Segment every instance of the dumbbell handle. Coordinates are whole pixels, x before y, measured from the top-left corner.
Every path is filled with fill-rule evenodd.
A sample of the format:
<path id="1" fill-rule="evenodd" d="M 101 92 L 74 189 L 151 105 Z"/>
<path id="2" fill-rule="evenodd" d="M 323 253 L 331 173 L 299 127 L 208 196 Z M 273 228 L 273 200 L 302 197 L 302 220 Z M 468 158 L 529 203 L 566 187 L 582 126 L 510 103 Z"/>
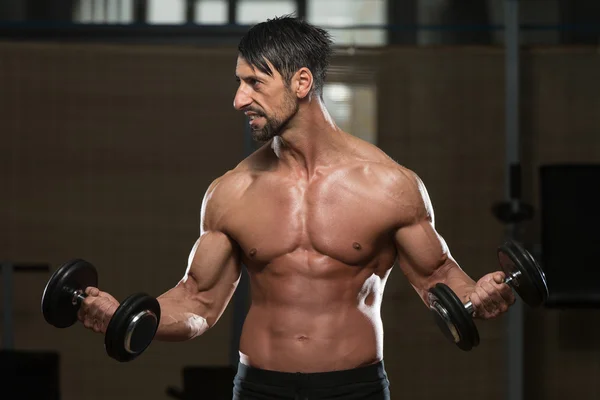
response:
<path id="1" fill-rule="evenodd" d="M 514 273 L 508 276 L 504 279 L 503 283 L 507 284 L 512 287 L 514 287 L 515 283 L 513 283 L 513 280 L 517 279 L 521 273 L 520 271 L 515 271 Z M 470 301 L 464 305 L 467 311 L 470 315 L 473 315 L 474 311 L 473 303 Z"/>
<path id="2" fill-rule="evenodd" d="M 77 290 L 67 289 L 70 293 L 72 295 L 72 299 L 71 301 L 73 305 L 79 305 L 89 296 L 82 290 Z"/>

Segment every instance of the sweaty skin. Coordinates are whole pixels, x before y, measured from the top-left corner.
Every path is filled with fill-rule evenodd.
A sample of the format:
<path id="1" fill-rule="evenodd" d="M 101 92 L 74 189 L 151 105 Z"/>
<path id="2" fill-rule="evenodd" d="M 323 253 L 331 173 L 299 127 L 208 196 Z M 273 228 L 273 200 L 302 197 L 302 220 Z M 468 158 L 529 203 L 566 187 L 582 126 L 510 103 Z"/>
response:
<path id="1" fill-rule="evenodd" d="M 302 372 L 348 369 L 377 362 L 383 358 L 383 329 L 380 310 L 385 284 L 398 254 L 397 246 L 403 235 L 432 235 L 426 242 L 427 246 L 412 250 L 410 257 L 425 257 L 431 264 L 431 269 L 411 272 L 413 279 L 426 281 L 437 268 L 449 259 L 428 222 L 426 204 L 415 177 L 391 161 L 378 149 L 340 131 L 337 152 L 330 164 L 316 167 L 310 176 L 304 171 L 279 162 L 271 146 L 265 146 L 220 181 L 214 189 L 214 197 L 224 198 L 219 205 L 216 229 L 224 233 L 238 243 L 242 261 L 248 268 L 252 291 L 252 303 L 243 328 L 240 347 L 241 362 L 261 368 L 281 371 Z"/>
<path id="2" fill-rule="evenodd" d="M 515 299 L 510 287 L 502 282 L 503 272 L 488 273 L 476 283 L 454 261 L 445 242 L 435 229 L 433 208 L 424 185 L 416 174 L 398 164 L 376 147 L 335 127 L 320 101 L 311 96 L 312 75 L 306 68 L 300 70 L 285 89 L 281 75 L 266 76 L 257 72 L 239 58 L 236 73 L 241 82 L 233 105 L 251 117 L 251 127 L 264 136 L 285 125 L 284 132 L 271 138 L 265 145 L 210 185 L 203 200 L 201 218 L 201 233 L 190 254 L 186 272 L 179 283 L 158 298 L 163 316 L 155 340 L 180 341 L 197 337 L 216 324 L 230 300 L 239 282 L 242 264 L 247 267 L 251 288 L 251 305 L 244 324 L 240 345 L 240 362 L 254 367 L 287 372 L 318 372 L 349 369 L 375 363 L 383 359 L 383 327 L 380 312 L 384 288 L 393 267 L 396 263 L 427 306 L 427 291 L 438 282 L 445 282 L 465 303 L 471 299 L 477 317 L 487 319 L 502 314 Z M 89 287 L 78 316 L 86 327 L 103 333 L 118 303 L 111 295 Z M 302 104 L 295 110 L 291 96 L 300 99 Z M 270 115 L 270 130 L 260 131 L 267 123 Z"/>

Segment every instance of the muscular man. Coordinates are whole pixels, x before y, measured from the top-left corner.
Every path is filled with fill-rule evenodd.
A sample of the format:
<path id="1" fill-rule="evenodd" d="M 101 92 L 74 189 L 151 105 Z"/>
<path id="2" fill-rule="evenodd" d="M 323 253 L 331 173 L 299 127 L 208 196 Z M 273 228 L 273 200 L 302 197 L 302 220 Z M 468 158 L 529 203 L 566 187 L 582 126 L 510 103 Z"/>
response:
<path id="1" fill-rule="evenodd" d="M 411 171 L 397 164 L 379 149 L 339 129 L 323 104 L 322 93 L 332 40 L 325 31 L 292 17 L 282 17 L 256 25 L 241 40 L 235 73 L 239 83 L 233 106 L 247 115 L 254 137 L 265 145 L 210 185 L 202 204 L 201 235 L 193 247 L 185 274 L 179 283 L 158 298 L 163 313 L 155 340 L 180 341 L 196 338 L 215 325 L 233 295 L 244 263 L 249 272 L 252 302 L 244 324 L 240 346 L 240 363 L 234 386 L 234 399 L 389 399 L 388 381 L 383 364 L 383 327 L 380 310 L 385 284 L 395 262 L 427 305 L 427 290 L 439 281 L 448 284 L 464 302 L 472 301 L 477 317 L 485 319 L 498 316 L 515 301 L 511 288 L 502 282 L 503 272 L 490 273 L 476 282 L 466 275 L 452 257 L 446 244 L 435 229 L 433 209 L 423 182 Z M 103 333 L 118 303 L 111 295 L 90 287 L 79 316 L 87 327 Z"/>

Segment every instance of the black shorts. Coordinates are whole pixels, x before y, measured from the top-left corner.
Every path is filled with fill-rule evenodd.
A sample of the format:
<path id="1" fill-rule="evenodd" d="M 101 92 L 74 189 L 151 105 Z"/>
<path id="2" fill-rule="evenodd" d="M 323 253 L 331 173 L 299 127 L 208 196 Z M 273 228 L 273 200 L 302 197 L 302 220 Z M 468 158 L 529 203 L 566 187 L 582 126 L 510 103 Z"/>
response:
<path id="1" fill-rule="evenodd" d="M 234 381 L 233 400 L 324 400 L 328 399 L 347 400 L 390 400 L 389 382 L 384 367 L 383 361 L 372 365 L 348 370 L 312 373 L 295 373 L 271 371 L 250 367 L 240 363 Z"/>

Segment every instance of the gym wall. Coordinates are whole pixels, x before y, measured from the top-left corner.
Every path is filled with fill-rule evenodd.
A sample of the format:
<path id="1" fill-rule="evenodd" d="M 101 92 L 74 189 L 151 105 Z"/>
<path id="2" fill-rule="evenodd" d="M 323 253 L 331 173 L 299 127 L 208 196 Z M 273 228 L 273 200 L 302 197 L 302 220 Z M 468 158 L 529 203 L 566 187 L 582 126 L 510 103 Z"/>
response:
<path id="1" fill-rule="evenodd" d="M 211 181 L 238 163 L 244 155 L 244 117 L 233 109 L 235 51 L 176 49 L 161 47 L 145 47 L 2 43 L 0 47 L 0 131 L 4 132 L 0 147 L 0 179 L 6 186 L 0 201 L 1 218 L 0 255 L 5 259 L 16 261 L 44 261 L 56 266 L 76 256 L 92 262 L 99 270 L 99 286 L 121 300 L 131 293 L 142 291 L 157 296 L 176 284 L 185 272 L 188 254 L 199 234 L 200 209 L 203 195 Z M 18 349 L 53 349 L 61 354 L 61 386 L 63 399 L 164 399 L 167 385 L 181 386 L 181 368 L 186 365 L 227 365 L 229 358 L 231 308 L 227 310 L 217 327 L 200 340 L 175 344 L 155 343 L 137 361 L 121 365 L 104 354 L 103 337 L 85 329 L 80 323 L 62 331 L 45 323 L 40 312 L 40 299 L 47 277 L 43 274 L 15 275 L 15 344 Z"/>
<path id="2" fill-rule="evenodd" d="M 396 160 L 417 172 L 426 184 L 436 212 L 436 227 L 447 241 L 456 260 L 475 279 L 497 267 L 495 250 L 504 238 L 504 227 L 491 216 L 491 204 L 504 199 L 505 149 L 504 120 L 504 54 L 499 48 L 463 48 L 391 49 L 382 57 L 379 78 L 379 144 Z M 597 95 L 600 91 L 600 60 L 594 48 L 532 48 L 522 51 L 521 68 L 521 138 L 523 170 L 523 198 L 537 209 L 534 219 L 521 227 L 525 243 L 535 249 L 540 243 L 541 207 L 539 171 L 541 166 L 567 163 L 600 164 L 600 100 Z M 410 398 L 472 398 L 476 396 L 506 400 L 506 318 L 478 323 L 482 344 L 469 354 L 463 354 L 442 343 L 434 325 L 420 312 L 421 306 L 401 279 L 390 279 L 384 303 L 387 364 L 391 377 L 401 381 L 401 393 Z M 600 321 L 597 310 L 526 309 L 525 334 L 525 398 L 539 400 L 575 398 L 592 400 L 599 398 Z M 565 274 L 582 270 L 565 265 Z M 388 301 L 397 296 L 404 296 L 403 301 Z M 568 234 L 584 235 L 590 230 Z M 598 186 L 598 180 L 586 183 Z M 575 279 L 586 280 L 585 274 Z"/>
<path id="3" fill-rule="evenodd" d="M 233 110 L 235 49 L 136 46 L 0 43 L 0 132 L 0 175 L 7 188 L 0 198 L 0 258 L 15 261 L 42 261 L 57 265 L 76 256 L 93 262 L 100 272 L 100 287 L 120 299 L 139 290 L 158 296 L 182 278 L 189 251 L 198 235 L 200 202 L 209 183 L 244 158 L 244 117 Z M 378 85 L 378 144 L 396 160 L 417 172 L 426 183 L 436 211 L 436 224 L 460 265 L 476 279 L 496 267 L 495 250 L 503 237 L 503 228 L 490 214 L 491 203 L 503 199 L 504 165 L 504 54 L 495 48 L 392 48 L 362 56 L 338 55 L 336 64 L 369 66 L 376 73 Z M 137 361 L 121 365 L 104 355 L 103 338 L 78 325 L 61 331 L 44 323 L 38 305 L 47 276 L 15 276 L 15 331 L 17 349 L 58 351 L 61 356 L 62 399 L 167 399 L 166 386 L 180 384 L 184 365 L 227 365 L 230 349 L 231 306 L 213 330 L 191 343 L 154 343 Z M 397 269 L 389 279 L 384 301 L 385 357 L 394 397 L 416 399 L 481 397 L 493 400 L 505 399 L 505 318 L 479 323 L 481 346 L 466 354 L 445 341 L 422 303 Z M 522 123 L 526 199 L 538 207 L 537 166 L 556 161 L 600 162 L 598 99 L 598 57 L 592 50 L 534 49 L 524 51 Z M 597 381 L 600 334 L 586 312 L 538 310 L 527 312 L 526 353 L 526 388 L 530 399 L 596 399 L 600 389 Z M 539 238 L 539 215 L 524 227 L 528 243 L 535 243 Z M 581 325 L 591 331 L 581 341 Z"/>

